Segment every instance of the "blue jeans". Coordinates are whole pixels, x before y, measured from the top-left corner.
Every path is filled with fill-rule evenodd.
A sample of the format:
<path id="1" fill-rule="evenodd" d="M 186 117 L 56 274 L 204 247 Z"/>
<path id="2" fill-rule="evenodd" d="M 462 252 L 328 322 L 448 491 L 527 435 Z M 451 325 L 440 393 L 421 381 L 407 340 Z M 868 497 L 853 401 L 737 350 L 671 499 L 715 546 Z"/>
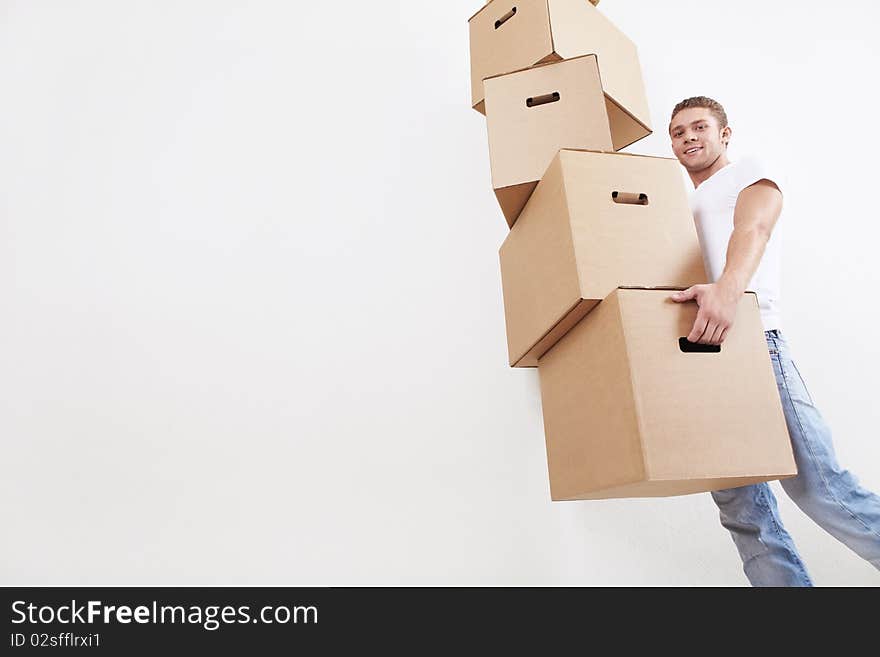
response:
<path id="1" fill-rule="evenodd" d="M 880 570 L 880 496 L 862 488 L 855 476 L 838 465 L 832 444 L 831 432 L 816 407 L 791 356 L 787 342 L 779 331 L 770 331 L 765 334 L 799 475 L 780 482 L 784 491 L 814 522 Z M 812 586 L 812 582 L 791 537 L 782 524 L 774 495 L 767 483 L 712 492 L 712 496 L 720 510 L 721 524 L 729 530 L 743 562 L 744 571 L 752 586 Z"/>

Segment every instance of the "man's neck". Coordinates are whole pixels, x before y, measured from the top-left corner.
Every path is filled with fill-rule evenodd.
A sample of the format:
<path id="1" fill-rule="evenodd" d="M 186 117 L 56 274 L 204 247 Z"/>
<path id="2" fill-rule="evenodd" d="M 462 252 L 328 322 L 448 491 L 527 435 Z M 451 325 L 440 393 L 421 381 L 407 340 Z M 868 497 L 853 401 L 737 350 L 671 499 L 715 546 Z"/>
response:
<path id="1" fill-rule="evenodd" d="M 696 188 L 703 182 L 708 179 L 718 171 L 728 165 L 729 161 L 725 152 L 722 152 L 716 160 L 708 167 L 697 172 L 688 172 L 694 186 Z"/>

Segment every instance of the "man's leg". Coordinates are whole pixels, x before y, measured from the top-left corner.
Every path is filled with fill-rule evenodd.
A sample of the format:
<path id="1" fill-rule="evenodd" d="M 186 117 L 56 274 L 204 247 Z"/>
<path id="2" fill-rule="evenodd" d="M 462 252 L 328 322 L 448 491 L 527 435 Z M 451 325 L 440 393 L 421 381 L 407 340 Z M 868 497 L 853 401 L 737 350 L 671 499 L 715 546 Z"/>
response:
<path id="1" fill-rule="evenodd" d="M 784 490 L 801 509 L 820 526 L 880 570 L 880 496 L 861 487 L 856 477 L 838 465 L 832 443 L 831 432 L 812 400 L 800 374 L 791 357 L 786 340 L 780 335 L 772 339 L 771 354 L 798 469 L 798 476 L 781 482 Z"/>
<path id="2" fill-rule="evenodd" d="M 743 569 L 752 586 L 812 586 L 812 582 L 792 540 L 781 521 L 773 492 L 766 482 L 742 487 L 715 491 L 711 493 L 720 511 L 721 524 L 729 530 L 743 562 Z"/>
<path id="3" fill-rule="evenodd" d="M 767 483 L 753 485 L 713 492 L 712 496 L 720 511 L 721 524 L 729 530 L 743 562 L 744 571 L 752 586 L 812 586 L 812 582 L 791 537 L 782 524 L 774 494 Z M 777 350 L 773 334 L 769 332 L 766 336 L 771 358 L 776 358 Z M 779 375 L 777 380 L 781 396 L 783 391 Z"/>

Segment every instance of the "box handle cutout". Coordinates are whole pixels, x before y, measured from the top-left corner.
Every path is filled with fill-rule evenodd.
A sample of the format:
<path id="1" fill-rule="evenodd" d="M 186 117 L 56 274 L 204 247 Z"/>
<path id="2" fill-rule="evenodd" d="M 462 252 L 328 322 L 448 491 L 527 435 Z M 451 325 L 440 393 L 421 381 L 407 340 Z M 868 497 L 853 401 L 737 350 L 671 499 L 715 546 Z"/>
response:
<path id="1" fill-rule="evenodd" d="M 535 97 L 526 98 L 526 106 L 530 108 L 533 107 L 549 103 L 560 101 L 560 96 L 559 92 L 553 92 L 553 93 Z"/>
<path id="2" fill-rule="evenodd" d="M 641 205 L 646 206 L 650 203 L 647 194 L 643 193 L 633 193 L 613 191 L 611 195 L 614 202 L 620 204 Z"/>
<path id="3" fill-rule="evenodd" d="M 710 345 L 690 342 L 686 337 L 681 337 L 679 340 L 680 351 L 687 353 L 721 353 L 721 345 Z"/>
<path id="4" fill-rule="evenodd" d="M 496 20 L 494 26 L 496 30 L 504 24 L 517 13 L 517 8 L 514 6 L 511 10 L 501 17 L 500 19 Z"/>

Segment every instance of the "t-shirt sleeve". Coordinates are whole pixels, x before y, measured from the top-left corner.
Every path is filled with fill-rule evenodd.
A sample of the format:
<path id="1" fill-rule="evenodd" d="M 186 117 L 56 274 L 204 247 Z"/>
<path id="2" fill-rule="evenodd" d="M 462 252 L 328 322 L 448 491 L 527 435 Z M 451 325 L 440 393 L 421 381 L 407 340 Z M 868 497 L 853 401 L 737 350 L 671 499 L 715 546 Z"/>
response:
<path id="1" fill-rule="evenodd" d="M 778 167 L 773 164 L 772 160 L 752 156 L 743 159 L 739 168 L 739 174 L 738 187 L 741 190 L 761 180 L 765 179 L 773 182 L 784 195 L 787 188 L 787 181 L 782 175 Z"/>

